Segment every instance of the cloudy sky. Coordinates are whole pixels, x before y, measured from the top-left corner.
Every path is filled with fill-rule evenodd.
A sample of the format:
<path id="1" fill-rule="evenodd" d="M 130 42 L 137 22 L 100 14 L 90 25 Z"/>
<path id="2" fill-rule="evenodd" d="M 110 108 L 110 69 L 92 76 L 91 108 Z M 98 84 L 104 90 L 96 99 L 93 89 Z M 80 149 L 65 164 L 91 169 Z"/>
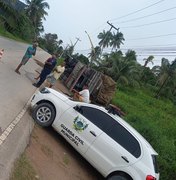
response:
<path id="1" fill-rule="evenodd" d="M 76 42 L 76 38 L 82 40 L 78 42 L 75 47 L 75 52 L 81 53 L 87 55 L 90 51 L 90 43 L 85 31 L 87 31 L 93 42 L 95 47 L 98 43 L 97 35 L 104 30 L 108 31 L 111 27 L 107 24 L 107 20 L 119 29 L 124 34 L 125 40 L 124 45 L 120 47 L 123 49 L 121 50 L 132 49 L 137 51 L 139 61 L 150 55 L 155 55 L 155 64 L 159 64 L 161 58 L 165 56 L 170 60 L 175 59 L 176 51 L 176 4 L 176 0 L 46 0 L 50 6 L 46 20 L 44 23 L 45 33 L 56 33 L 59 39 L 63 40 L 65 45 Z"/>

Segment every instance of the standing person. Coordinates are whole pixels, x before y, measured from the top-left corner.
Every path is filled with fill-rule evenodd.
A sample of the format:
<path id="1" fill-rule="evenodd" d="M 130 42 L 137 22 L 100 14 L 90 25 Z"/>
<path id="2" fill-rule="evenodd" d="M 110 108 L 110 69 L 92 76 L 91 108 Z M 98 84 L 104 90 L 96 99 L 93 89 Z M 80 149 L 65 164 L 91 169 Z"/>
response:
<path id="1" fill-rule="evenodd" d="M 58 66 L 54 69 L 53 73 L 51 73 L 51 74 L 47 76 L 47 81 L 49 84 L 50 89 L 53 85 L 54 87 L 54 85 L 64 71 L 65 69 L 65 62 L 62 62 L 64 63 L 60 63 L 62 64 Z"/>
<path id="2" fill-rule="evenodd" d="M 44 68 L 43 69 L 41 73 L 39 78 L 41 79 L 36 83 L 33 84 L 33 86 L 38 87 L 42 86 L 41 85 L 45 80 L 47 76 L 48 75 L 50 74 L 56 65 L 57 63 L 56 55 L 53 54 L 52 57 L 48 58 L 45 62 Z"/>
<path id="3" fill-rule="evenodd" d="M 32 55 L 35 56 L 36 52 L 36 51 L 38 44 L 37 42 L 34 42 L 33 45 L 28 47 L 22 59 L 20 64 L 19 64 L 15 70 L 16 73 L 21 74 L 19 71 L 19 70 L 23 64 L 24 66 L 32 56 Z"/>
<path id="4" fill-rule="evenodd" d="M 88 86 L 84 85 L 86 86 L 84 86 L 82 91 L 78 92 L 74 90 L 73 89 L 74 94 L 73 99 L 76 100 L 83 102 L 90 103 L 90 95 L 89 91 Z"/>

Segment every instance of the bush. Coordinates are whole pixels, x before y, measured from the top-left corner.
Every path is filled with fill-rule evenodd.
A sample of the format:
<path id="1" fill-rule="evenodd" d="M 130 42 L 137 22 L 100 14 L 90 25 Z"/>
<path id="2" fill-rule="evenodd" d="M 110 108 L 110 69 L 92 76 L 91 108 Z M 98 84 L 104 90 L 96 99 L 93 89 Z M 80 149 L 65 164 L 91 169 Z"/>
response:
<path id="1" fill-rule="evenodd" d="M 123 91 L 118 90 L 113 98 L 112 102 L 121 108 L 127 114 L 124 118 L 127 122 L 131 124 L 140 134 L 142 134 L 158 153 L 159 154 L 158 159 L 159 166 L 160 172 L 160 180 L 169 180 L 176 176 L 176 117 L 176 112 L 175 110 L 176 108 L 172 102 L 168 100 L 159 100 L 154 98 L 145 90 L 133 90 L 127 89 L 129 90 Z"/>

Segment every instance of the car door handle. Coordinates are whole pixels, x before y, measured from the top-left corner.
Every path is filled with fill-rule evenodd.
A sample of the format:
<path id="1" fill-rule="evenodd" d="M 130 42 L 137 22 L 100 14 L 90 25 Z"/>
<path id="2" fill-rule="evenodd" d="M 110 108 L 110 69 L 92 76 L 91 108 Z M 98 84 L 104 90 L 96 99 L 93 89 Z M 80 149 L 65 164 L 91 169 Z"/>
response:
<path id="1" fill-rule="evenodd" d="M 94 131 L 90 131 L 91 134 L 96 137 L 96 135 Z"/>
<path id="2" fill-rule="evenodd" d="M 129 161 L 126 156 L 121 156 L 121 158 L 127 162 L 128 164 L 129 162 Z"/>

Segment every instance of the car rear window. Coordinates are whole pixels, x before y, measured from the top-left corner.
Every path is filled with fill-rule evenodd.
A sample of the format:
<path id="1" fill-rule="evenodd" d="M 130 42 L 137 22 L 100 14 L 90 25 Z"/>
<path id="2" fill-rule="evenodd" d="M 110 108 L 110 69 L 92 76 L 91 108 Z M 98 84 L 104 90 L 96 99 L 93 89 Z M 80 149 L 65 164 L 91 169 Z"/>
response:
<path id="1" fill-rule="evenodd" d="M 141 155 L 141 149 L 139 143 L 135 137 L 120 124 L 119 123 L 115 121 L 115 122 L 112 127 L 108 130 L 107 134 L 118 143 L 129 152 L 134 156 L 137 158 Z"/>
<path id="2" fill-rule="evenodd" d="M 139 143 L 133 135 L 128 131 L 120 124 L 117 121 L 107 114 L 98 109 L 90 107 L 84 106 L 82 106 L 77 109 L 76 107 L 76 110 L 88 119 L 94 124 L 102 130 L 114 140 L 129 152 L 134 156 L 137 158 L 141 155 L 141 151 Z"/>

